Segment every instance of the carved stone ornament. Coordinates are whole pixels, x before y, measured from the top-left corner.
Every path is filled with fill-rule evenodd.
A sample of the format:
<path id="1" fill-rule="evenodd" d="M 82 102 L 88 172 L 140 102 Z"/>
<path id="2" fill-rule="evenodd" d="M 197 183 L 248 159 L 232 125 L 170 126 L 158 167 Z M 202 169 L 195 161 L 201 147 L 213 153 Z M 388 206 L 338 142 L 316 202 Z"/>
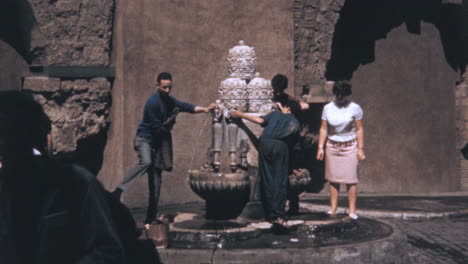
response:
<path id="1" fill-rule="evenodd" d="M 248 109 L 249 112 L 259 112 L 264 113 L 271 112 L 271 109 L 274 105 L 272 101 L 273 93 L 270 81 L 260 77 L 260 73 L 257 72 L 252 80 L 248 83 L 247 88 L 249 106 Z"/>
<path id="2" fill-rule="evenodd" d="M 249 180 L 247 172 L 243 171 L 236 173 L 230 173 L 224 174 L 212 172 L 211 173 L 201 172 L 197 170 L 194 170 L 189 172 L 188 184 L 197 195 L 206 200 L 216 199 L 221 200 L 239 199 L 239 194 L 244 193 L 244 195 L 248 195 L 249 187 Z"/>
<path id="3" fill-rule="evenodd" d="M 229 73 L 238 73 L 240 78 L 243 80 L 249 80 L 253 78 L 256 70 L 256 56 L 254 48 L 249 46 L 245 45 L 245 41 L 239 41 L 239 45 L 235 46 L 229 50 L 229 53 L 227 58 L 228 62 L 228 69 Z"/>
<path id="4" fill-rule="evenodd" d="M 235 109 L 243 111 L 246 111 L 248 95 L 247 90 L 247 85 L 245 81 L 239 78 L 236 73 L 231 73 L 230 77 L 221 82 L 220 87 L 218 90 L 219 99 L 226 109 Z"/>

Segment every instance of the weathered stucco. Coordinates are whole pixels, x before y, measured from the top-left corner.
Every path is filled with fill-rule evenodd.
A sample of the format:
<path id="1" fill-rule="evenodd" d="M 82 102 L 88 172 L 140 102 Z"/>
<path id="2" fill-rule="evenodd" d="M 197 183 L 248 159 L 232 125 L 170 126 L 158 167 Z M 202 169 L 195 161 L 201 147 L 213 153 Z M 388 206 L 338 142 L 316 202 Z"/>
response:
<path id="1" fill-rule="evenodd" d="M 359 67 L 353 74 L 353 99 L 361 105 L 364 111 L 364 119 L 367 160 L 360 165 L 360 190 L 367 192 L 428 193 L 455 191 L 460 188 L 455 168 L 458 153 L 455 143 L 455 122 L 453 117 L 455 112 L 454 89 L 458 74 L 448 63 L 438 37 L 439 33 L 433 24 L 422 22 L 420 34 L 410 34 L 404 24 L 394 29 L 383 39 L 375 42 L 375 61 Z"/>

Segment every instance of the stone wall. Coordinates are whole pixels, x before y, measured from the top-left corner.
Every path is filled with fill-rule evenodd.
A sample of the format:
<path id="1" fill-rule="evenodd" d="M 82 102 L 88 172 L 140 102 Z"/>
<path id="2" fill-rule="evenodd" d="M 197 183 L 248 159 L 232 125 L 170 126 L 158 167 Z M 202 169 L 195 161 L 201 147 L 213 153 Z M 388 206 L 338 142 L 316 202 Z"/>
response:
<path id="1" fill-rule="evenodd" d="M 24 81 L 23 89 L 32 91 L 36 100 L 43 105 L 44 111 L 52 121 L 53 127 L 52 131 L 53 149 L 54 153 L 70 153 L 76 151 L 78 142 L 91 136 L 97 134 L 107 126 L 106 119 L 109 111 L 111 91 L 110 82 L 104 78 L 81 79 L 75 80 L 60 80 L 59 78 L 39 77 L 27 77 Z"/>
<path id="2" fill-rule="evenodd" d="M 114 0 L 28 0 L 33 10 L 37 26 L 32 29 L 31 38 L 31 42 L 32 64 L 49 65 L 110 65 L 110 58 L 114 4 Z"/>
<path id="3" fill-rule="evenodd" d="M 54 1 L 44 0 L 21 0 L 17 7 L 23 10 L 22 15 L 28 13 L 24 10 L 32 9 L 32 15 L 27 19 L 32 22 L 27 25 L 20 25 L 24 36 L 29 37 L 28 49 L 28 59 L 31 65 L 29 75 L 24 78 L 23 89 L 32 91 L 39 102 L 44 105 L 45 112 L 51 119 L 53 127 L 52 136 L 54 143 L 54 153 L 59 154 L 68 154 L 76 152 L 80 143 L 92 136 L 104 133 L 104 142 L 107 125 L 107 118 L 111 104 L 112 71 L 110 64 L 112 39 L 114 0 L 58 0 Z M 90 152 L 102 154 L 104 149 L 97 147 Z M 97 164 L 95 173 L 101 165 Z"/>
<path id="4" fill-rule="evenodd" d="M 335 1 L 329 0 L 295 0 L 293 12 L 294 18 L 294 32 L 295 72 L 295 82 L 294 87 L 296 96 L 305 94 L 315 96 L 320 94 L 326 81 L 327 64 L 331 57 L 333 34 L 335 30 L 335 26 L 338 20 L 341 9 L 344 4 L 345 0 L 339 0 Z"/>
<path id="5" fill-rule="evenodd" d="M 456 143 L 457 149 L 463 148 L 468 142 L 468 69 L 466 69 L 463 75 L 460 83 L 455 87 L 456 103 L 456 129 L 457 134 Z M 461 190 L 466 191 L 468 190 L 468 161 L 459 153 L 457 153 L 457 173 L 460 179 L 460 186 Z"/>

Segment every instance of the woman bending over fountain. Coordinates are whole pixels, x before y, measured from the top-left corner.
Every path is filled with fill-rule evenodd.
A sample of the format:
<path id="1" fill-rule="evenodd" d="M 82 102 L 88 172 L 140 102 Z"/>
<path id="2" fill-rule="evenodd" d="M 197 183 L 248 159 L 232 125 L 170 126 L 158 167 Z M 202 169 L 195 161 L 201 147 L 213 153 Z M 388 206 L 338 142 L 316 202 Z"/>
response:
<path id="1" fill-rule="evenodd" d="M 330 182 L 330 209 L 327 213 L 332 216 L 336 215 L 340 185 L 342 183 L 346 184 L 347 188 L 349 205 L 349 216 L 357 220 L 356 207 L 358 174 L 357 170 L 359 161 L 365 160 L 364 147 L 364 131 L 362 123 L 363 112 L 360 106 L 348 99 L 352 92 L 350 83 L 345 81 L 339 81 L 334 85 L 333 90 L 336 100 L 324 106 L 322 117 L 322 121 L 320 130 L 317 157 L 318 160 L 323 160 L 325 155 L 325 178 Z M 324 144 L 326 149 L 324 151 Z"/>
<path id="2" fill-rule="evenodd" d="M 289 154 L 293 145 L 297 139 L 300 128 L 300 124 L 293 114 L 300 110 L 299 103 L 290 100 L 286 106 L 278 105 L 280 110 L 272 112 L 264 116 L 260 117 L 249 115 L 237 110 L 230 112 L 231 116 L 235 118 L 243 118 L 255 123 L 259 124 L 265 128 L 259 140 L 258 152 L 259 150 L 259 174 L 261 178 L 262 186 L 262 201 L 265 212 L 266 221 L 270 221 L 277 225 L 287 228 L 285 207 L 285 203 L 287 198 L 289 163 Z"/>

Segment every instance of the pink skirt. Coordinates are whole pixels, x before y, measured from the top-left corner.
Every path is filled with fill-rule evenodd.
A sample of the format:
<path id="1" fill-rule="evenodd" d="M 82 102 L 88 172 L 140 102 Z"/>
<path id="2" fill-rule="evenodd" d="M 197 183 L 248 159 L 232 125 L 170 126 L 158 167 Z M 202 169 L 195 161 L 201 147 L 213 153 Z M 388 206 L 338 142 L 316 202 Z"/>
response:
<path id="1" fill-rule="evenodd" d="M 338 183 L 353 184 L 358 183 L 358 174 L 357 141 L 347 144 L 333 144 L 328 139 L 326 143 L 325 156 L 325 177 L 329 182 Z"/>

